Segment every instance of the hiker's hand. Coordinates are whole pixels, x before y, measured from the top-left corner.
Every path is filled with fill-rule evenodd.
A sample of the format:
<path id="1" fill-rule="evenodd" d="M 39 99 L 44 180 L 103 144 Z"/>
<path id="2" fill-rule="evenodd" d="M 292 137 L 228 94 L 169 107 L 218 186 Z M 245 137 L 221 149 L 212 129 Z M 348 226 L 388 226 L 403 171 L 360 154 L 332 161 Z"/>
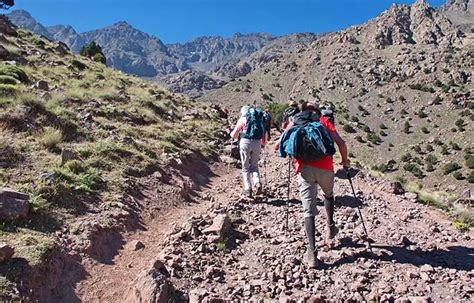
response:
<path id="1" fill-rule="evenodd" d="M 340 164 L 342 165 L 344 170 L 347 171 L 348 171 L 348 170 L 350 167 L 349 161 L 347 160 L 344 161 L 344 159 Z"/>
<path id="2" fill-rule="evenodd" d="M 274 146 L 274 151 L 275 153 L 278 152 L 279 148 L 279 142 L 277 142 Z"/>

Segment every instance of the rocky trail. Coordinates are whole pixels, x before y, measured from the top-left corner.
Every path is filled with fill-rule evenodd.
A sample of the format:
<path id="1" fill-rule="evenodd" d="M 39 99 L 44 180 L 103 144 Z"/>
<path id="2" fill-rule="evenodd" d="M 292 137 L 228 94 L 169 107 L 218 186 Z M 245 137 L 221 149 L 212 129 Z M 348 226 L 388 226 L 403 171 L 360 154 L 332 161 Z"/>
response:
<path id="1" fill-rule="evenodd" d="M 353 199 L 347 179 L 336 179 L 336 221 L 341 231 L 335 244 L 325 243 L 325 215 L 322 203 L 317 221 L 317 239 L 321 264 L 318 269 L 306 269 L 301 260 L 306 244 L 301 215 L 301 206 L 298 200 L 296 178 L 292 178 L 290 203 L 288 209 L 290 229 L 286 230 L 286 191 L 287 161 L 270 154 L 267 168 L 270 198 L 253 201 L 241 199 L 240 170 L 219 163 L 214 170 L 215 175 L 204 190 L 196 193 L 196 202 L 175 208 L 145 222 L 145 229 L 125 235 L 123 246 L 110 262 L 86 261 L 84 265 L 88 277 L 76 285 L 75 291 L 78 300 L 86 302 L 151 301 L 164 302 L 173 296 L 178 301 L 205 302 L 278 300 L 282 302 L 369 301 L 424 302 L 470 302 L 474 292 L 474 242 L 472 233 L 460 233 L 443 214 L 417 202 L 409 195 L 395 195 L 389 183 L 372 179 L 360 173 L 353 179 L 359 199 Z M 370 237 L 373 241 L 373 252 L 369 251 L 364 241 L 363 232 L 357 212 L 357 206 L 361 207 Z M 261 173 L 265 175 L 262 160 Z"/>

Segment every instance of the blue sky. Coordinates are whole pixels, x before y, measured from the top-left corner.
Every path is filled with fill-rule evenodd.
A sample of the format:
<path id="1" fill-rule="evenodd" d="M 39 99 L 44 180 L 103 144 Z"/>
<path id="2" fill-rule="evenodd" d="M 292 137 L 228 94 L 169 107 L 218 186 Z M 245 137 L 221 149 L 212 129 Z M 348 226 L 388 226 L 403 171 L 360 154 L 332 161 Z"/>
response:
<path id="1" fill-rule="evenodd" d="M 128 0 L 16 0 L 15 9 L 26 9 L 39 21 L 45 25 L 70 24 L 79 32 L 91 30 L 110 25 L 119 21 L 126 21 L 141 30 L 156 36 L 166 43 L 183 42 L 188 41 L 195 37 L 213 35 L 230 36 L 235 33 L 267 32 L 274 35 L 281 35 L 298 32 L 313 32 L 318 33 L 343 29 L 351 25 L 363 23 L 374 17 L 387 8 L 394 2 L 401 3 L 413 3 L 414 0 L 298 0 Z M 446 0 L 428 0 L 434 7 L 443 4 Z"/>

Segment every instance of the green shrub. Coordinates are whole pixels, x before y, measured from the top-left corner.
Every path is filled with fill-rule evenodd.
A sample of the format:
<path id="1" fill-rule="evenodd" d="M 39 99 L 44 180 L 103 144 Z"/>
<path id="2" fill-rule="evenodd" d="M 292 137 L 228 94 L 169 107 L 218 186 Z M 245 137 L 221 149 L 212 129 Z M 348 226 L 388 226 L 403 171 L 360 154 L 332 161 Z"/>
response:
<path id="1" fill-rule="evenodd" d="M 90 58 L 97 62 L 99 62 L 105 64 L 106 62 L 106 58 L 100 45 L 99 45 L 94 41 L 93 41 L 83 46 L 80 51 L 80 55 L 83 56 Z"/>
<path id="2" fill-rule="evenodd" d="M 466 164 L 467 167 L 471 169 L 474 169 L 474 155 L 472 154 L 468 154 L 464 156 Z"/>
<path id="3" fill-rule="evenodd" d="M 462 119 L 458 119 L 455 123 L 455 124 L 461 132 L 463 130 L 465 125 L 465 121 Z"/>
<path id="4" fill-rule="evenodd" d="M 65 163 L 64 167 L 74 173 L 77 174 L 81 173 L 85 171 L 85 168 L 83 162 L 79 160 L 72 160 Z"/>
<path id="5" fill-rule="evenodd" d="M 79 70 L 81 70 L 81 71 L 86 69 L 87 67 L 88 66 L 84 63 L 76 59 L 74 59 L 71 61 L 71 65 Z"/>
<path id="6" fill-rule="evenodd" d="M 464 178 L 463 174 L 460 172 L 458 171 L 454 173 L 453 176 L 455 179 L 459 180 L 463 180 Z"/>
<path id="7" fill-rule="evenodd" d="M 404 133 L 409 134 L 410 132 L 410 128 L 411 126 L 409 122 L 407 120 L 404 124 L 404 128 L 403 129 Z"/>
<path id="8" fill-rule="evenodd" d="M 467 178 L 468 182 L 470 183 L 474 183 L 474 170 L 472 171 L 471 172 Z"/>
<path id="9" fill-rule="evenodd" d="M 443 145 L 441 150 L 441 154 L 444 155 L 449 155 L 449 150 L 447 146 L 445 145 Z"/>
<path id="10" fill-rule="evenodd" d="M 426 167 L 426 171 L 429 172 L 431 172 L 435 170 L 434 166 L 432 165 L 434 164 L 428 163 L 427 163 Z"/>
<path id="11" fill-rule="evenodd" d="M 426 158 L 426 160 L 425 158 L 426 163 L 433 164 L 433 165 L 437 163 L 438 161 L 437 157 L 435 155 L 431 154 L 429 154 Z"/>
<path id="12" fill-rule="evenodd" d="M 377 144 L 381 142 L 382 141 L 380 137 L 377 134 L 373 133 L 368 133 L 367 136 L 367 140 L 372 143 L 375 144 Z"/>
<path id="13" fill-rule="evenodd" d="M 401 158 L 402 163 L 403 162 L 407 162 L 411 160 L 412 158 L 412 157 L 410 153 L 408 153 L 404 154 Z"/>
<path id="14" fill-rule="evenodd" d="M 105 55 L 97 53 L 97 54 L 94 55 L 93 60 L 96 62 L 103 63 L 101 64 L 106 64 L 106 59 Z"/>
<path id="15" fill-rule="evenodd" d="M 15 78 L 11 76 L 5 75 L 0 75 L 0 84 L 15 85 L 18 83 L 18 80 Z"/>
<path id="16" fill-rule="evenodd" d="M 379 127 L 381 128 L 379 129 L 388 129 L 388 128 L 385 124 L 381 123 Z"/>
<path id="17" fill-rule="evenodd" d="M 429 152 L 433 152 L 434 150 L 433 146 L 431 144 L 427 144 L 426 147 L 426 151 Z"/>
<path id="18" fill-rule="evenodd" d="M 275 125 L 280 126 L 282 122 L 284 111 L 288 108 L 288 104 L 284 103 L 270 103 L 268 107 L 274 121 Z"/>
<path id="19" fill-rule="evenodd" d="M 16 95 L 18 91 L 15 85 L 7 84 L 0 84 L 0 96 L 3 97 L 12 96 Z"/>
<path id="20" fill-rule="evenodd" d="M 407 171 L 412 173 L 415 176 L 420 179 L 424 177 L 424 175 L 420 168 L 419 168 L 417 164 L 412 163 L 408 163 L 403 166 L 403 169 Z"/>
<path id="21" fill-rule="evenodd" d="M 460 165 L 456 163 L 451 162 L 447 164 L 443 167 L 443 174 L 446 175 L 447 175 L 455 171 L 460 169 L 461 167 Z"/>
<path id="22" fill-rule="evenodd" d="M 343 130 L 348 133 L 355 133 L 356 131 L 350 124 L 346 124 L 343 126 Z"/>
<path id="23" fill-rule="evenodd" d="M 27 75 L 24 70 L 19 67 L 11 65 L 0 65 L 0 75 L 13 77 L 14 78 L 23 83 L 28 83 L 29 79 Z"/>
<path id="24" fill-rule="evenodd" d="M 429 134 L 430 132 L 426 127 L 422 127 L 421 130 L 424 134 Z"/>
<path id="25" fill-rule="evenodd" d="M 413 148 L 414 151 L 419 154 L 422 154 L 422 150 L 420 146 L 419 145 L 415 145 Z"/>
<path id="26" fill-rule="evenodd" d="M 452 149 L 458 151 L 462 150 L 462 148 L 456 143 L 451 141 L 449 144 L 450 144 Z"/>

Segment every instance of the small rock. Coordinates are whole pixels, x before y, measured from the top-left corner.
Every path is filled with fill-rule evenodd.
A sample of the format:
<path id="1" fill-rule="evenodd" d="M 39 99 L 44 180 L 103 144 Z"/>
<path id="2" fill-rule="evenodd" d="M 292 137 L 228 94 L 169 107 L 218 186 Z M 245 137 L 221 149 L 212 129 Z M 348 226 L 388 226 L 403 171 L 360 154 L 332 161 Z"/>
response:
<path id="1" fill-rule="evenodd" d="M 434 272 L 434 268 L 432 266 L 428 264 L 425 264 L 421 266 L 420 269 L 421 272 L 426 272 L 430 273 Z"/>
<path id="2" fill-rule="evenodd" d="M 3 243 L 0 243 L 0 263 L 2 263 L 10 260 L 14 254 L 14 248 L 13 248 L 7 244 Z"/>
<path id="3" fill-rule="evenodd" d="M 129 246 L 133 251 L 137 251 L 141 249 L 144 249 L 145 247 L 145 246 L 142 242 L 138 240 L 136 240 L 132 241 L 129 245 Z"/>
<path id="4" fill-rule="evenodd" d="M 415 193 L 408 192 L 404 194 L 405 199 L 410 200 L 416 200 L 417 198 L 417 194 Z"/>

